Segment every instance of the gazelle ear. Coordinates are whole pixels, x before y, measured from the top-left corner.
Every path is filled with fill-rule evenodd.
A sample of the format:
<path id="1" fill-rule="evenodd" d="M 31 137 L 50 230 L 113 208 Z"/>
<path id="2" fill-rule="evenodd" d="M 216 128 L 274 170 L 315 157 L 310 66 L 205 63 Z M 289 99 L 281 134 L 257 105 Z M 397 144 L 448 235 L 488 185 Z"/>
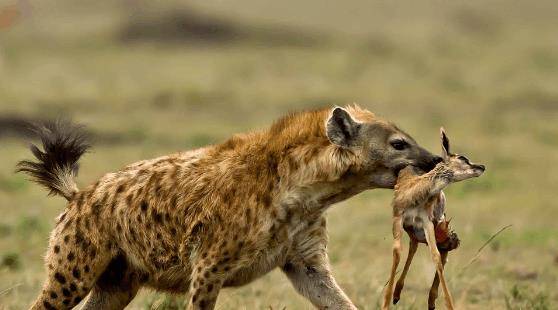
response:
<path id="1" fill-rule="evenodd" d="M 357 136 L 358 132 L 360 126 L 351 116 L 346 110 L 340 107 L 335 107 L 332 111 L 328 120 L 326 124 L 326 134 L 329 140 L 334 144 L 343 147 L 347 147 L 352 146 Z"/>
<path id="2" fill-rule="evenodd" d="M 446 134 L 445 130 L 442 126 L 440 129 L 440 133 L 442 148 L 442 156 L 445 160 L 446 159 L 449 157 L 450 153 L 450 148 L 449 139 Z"/>

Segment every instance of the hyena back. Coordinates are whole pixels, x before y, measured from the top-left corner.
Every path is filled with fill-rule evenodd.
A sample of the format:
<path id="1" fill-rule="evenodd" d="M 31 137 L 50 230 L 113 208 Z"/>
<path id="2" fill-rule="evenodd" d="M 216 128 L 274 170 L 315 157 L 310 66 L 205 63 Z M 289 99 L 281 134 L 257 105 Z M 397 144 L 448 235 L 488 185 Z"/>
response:
<path id="1" fill-rule="evenodd" d="M 46 260 L 48 276 L 42 292 L 32 307 L 36 309 L 70 309 L 90 294 L 83 309 L 123 309 L 143 286 L 174 293 L 189 293 L 189 306 L 195 309 L 213 309 L 221 287 L 243 285 L 280 266 L 297 290 L 319 308 L 352 309 L 354 305 L 336 283 L 331 274 L 326 250 L 327 240 L 325 210 L 332 204 L 371 188 L 393 188 L 398 171 L 410 164 L 429 170 L 441 159 L 421 148 L 412 138 L 392 124 L 355 105 L 293 114 L 279 120 L 267 130 L 233 137 L 222 144 L 139 162 L 128 166 L 117 172 L 107 174 L 94 184 L 80 191 L 73 180 L 77 172 L 77 160 L 88 148 L 79 129 L 59 122 L 38 129 L 44 151 L 32 147 L 38 162 L 22 161 L 19 167 L 39 183 L 69 200 L 65 210 L 58 218 L 50 239 Z"/>

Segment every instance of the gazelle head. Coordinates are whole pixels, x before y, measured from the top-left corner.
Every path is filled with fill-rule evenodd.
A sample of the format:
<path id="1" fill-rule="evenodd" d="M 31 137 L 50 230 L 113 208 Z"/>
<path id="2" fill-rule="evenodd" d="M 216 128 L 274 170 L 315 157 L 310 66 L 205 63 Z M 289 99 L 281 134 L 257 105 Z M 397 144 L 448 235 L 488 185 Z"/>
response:
<path id="1" fill-rule="evenodd" d="M 441 135 L 442 151 L 442 157 L 446 166 L 453 173 L 452 181 L 457 182 L 465 180 L 471 178 L 478 177 L 484 173 L 485 169 L 484 165 L 472 163 L 468 158 L 463 155 L 459 154 L 455 154 L 450 152 L 450 145 L 449 140 L 447 136 L 443 127 L 440 130 Z"/>

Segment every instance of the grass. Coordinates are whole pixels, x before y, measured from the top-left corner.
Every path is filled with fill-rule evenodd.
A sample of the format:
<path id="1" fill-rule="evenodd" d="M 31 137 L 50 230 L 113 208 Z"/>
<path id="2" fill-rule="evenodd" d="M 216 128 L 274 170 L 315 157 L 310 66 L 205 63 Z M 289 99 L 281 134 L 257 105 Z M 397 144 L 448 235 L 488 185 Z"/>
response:
<path id="1" fill-rule="evenodd" d="M 446 273 L 457 304 L 466 309 L 553 309 L 558 302 L 556 283 L 558 279 L 555 187 L 558 182 L 558 125 L 558 56 L 556 12 L 558 5 L 553 1 L 476 2 L 463 3 L 346 1 L 342 4 L 317 1 L 215 1 L 193 2 L 186 8 L 179 2 L 133 2 L 49 0 L 33 3 L 32 10 L 11 27 L 0 29 L 0 115 L 33 118 L 70 117 L 88 126 L 96 135 L 95 149 L 84 158 L 78 182 L 83 186 L 130 162 L 220 141 L 235 133 L 264 127 L 285 112 L 313 107 L 356 102 L 397 123 L 427 148 L 438 151 L 438 126 L 445 125 L 456 150 L 489 167 L 481 179 L 454 185 L 447 190 L 450 216 L 463 245 L 450 255 Z M 45 274 L 42 261 L 50 229 L 65 203 L 61 198 L 47 198 L 44 191 L 12 173 L 17 160 L 30 157 L 24 140 L 0 134 L 0 309 L 24 309 L 38 293 Z M 366 192 L 334 207 L 329 213 L 330 233 L 330 254 L 336 279 L 359 308 L 376 309 L 390 267 L 390 192 L 381 190 Z M 123 41 L 122 32 L 134 21 L 133 14 L 149 14 L 148 21 L 177 8 L 192 9 L 234 25 L 240 34 L 225 41 L 211 40 L 139 38 Z M 278 270 L 242 288 L 221 292 L 217 309 L 308 309 L 310 304 L 297 295 L 283 275 Z M 426 306 L 427 292 L 434 270 L 424 246 L 420 248 L 397 309 L 421 309 Z M 129 309 L 175 309 L 183 304 L 180 298 L 142 290 Z M 464 272 L 460 272 L 484 243 L 502 226 L 514 225 L 496 237 Z M 320 38 L 307 45 L 299 41 L 306 36 Z M 0 9 L 13 2 L 0 0 Z"/>

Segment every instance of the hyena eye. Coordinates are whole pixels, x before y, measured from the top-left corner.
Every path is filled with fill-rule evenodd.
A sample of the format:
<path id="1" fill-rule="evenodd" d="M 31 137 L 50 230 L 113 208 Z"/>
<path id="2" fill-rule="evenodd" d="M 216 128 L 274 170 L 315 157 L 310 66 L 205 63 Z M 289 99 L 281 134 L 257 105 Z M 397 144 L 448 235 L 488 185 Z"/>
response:
<path id="1" fill-rule="evenodd" d="M 400 151 L 406 149 L 408 147 L 408 143 L 406 141 L 402 140 L 395 140 L 390 143 L 393 148 Z"/>
<path id="2" fill-rule="evenodd" d="M 460 154 L 457 158 L 462 161 L 466 161 L 464 162 L 469 163 L 469 161 L 467 157 L 461 155 Z"/>

